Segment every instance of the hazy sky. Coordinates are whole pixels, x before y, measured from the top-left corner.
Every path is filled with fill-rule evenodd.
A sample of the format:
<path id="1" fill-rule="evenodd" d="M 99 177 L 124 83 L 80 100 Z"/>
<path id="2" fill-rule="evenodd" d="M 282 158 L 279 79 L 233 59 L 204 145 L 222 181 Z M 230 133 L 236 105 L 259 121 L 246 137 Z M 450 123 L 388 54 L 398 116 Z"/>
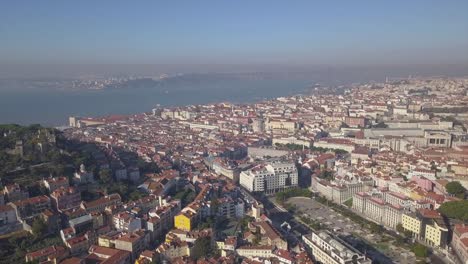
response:
<path id="1" fill-rule="evenodd" d="M 150 63 L 163 64 L 206 63 L 317 64 L 429 64 L 468 63 L 468 0 L 386 0 L 300 1 L 296 0 L 238 1 L 209 0 L 165 1 L 136 1 L 96 0 L 60 1 L 34 0 L 29 1 L 13 0 L 2 2 L 0 6 L 0 64 L 46 64 L 50 63 L 79 64 L 107 63 L 132 64 Z"/>

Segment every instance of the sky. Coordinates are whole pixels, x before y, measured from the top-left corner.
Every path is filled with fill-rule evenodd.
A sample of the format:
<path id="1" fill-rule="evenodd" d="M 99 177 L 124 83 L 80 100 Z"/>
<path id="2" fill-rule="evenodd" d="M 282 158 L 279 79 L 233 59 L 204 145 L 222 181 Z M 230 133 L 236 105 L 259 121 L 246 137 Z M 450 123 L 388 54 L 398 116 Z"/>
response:
<path id="1" fill-rule="evenodd" d="M 2 2 L 0 6 L 0 64 L 190 64 L 342 64 L 346 65 L 387 64 L 468 64 L 468 1 L 464 0 L 345 0 L 309 1 L 291 0 L 244 1 L 200 0 L 141 1 L 95 0 L 64 1 L 34 0 L 29 1 L 16 0 Z"/>

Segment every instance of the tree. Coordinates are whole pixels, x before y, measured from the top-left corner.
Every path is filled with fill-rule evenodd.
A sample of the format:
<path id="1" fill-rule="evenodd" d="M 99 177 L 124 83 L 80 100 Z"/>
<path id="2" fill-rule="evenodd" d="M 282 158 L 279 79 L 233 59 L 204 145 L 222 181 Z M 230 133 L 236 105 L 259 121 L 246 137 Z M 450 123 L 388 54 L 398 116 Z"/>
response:
<path id="1" fill-rule="evenodd" d="M 446 187 L 445 186 L 447 192 L 461 199 L 463 199 L 465 195 L 466 190 L 461 184 L 459 181 L 452 181 L 447 184 Z"/>
<path id="2" fill-rule="evenodd" d="M 44 220 L 40 217 L 39 217 L 34 220 L 34 221 L 31 228 L 32 228 L 33 235 L 37 238 L 41 238 L 42 237 L 46 234 L 48 226 L 47 225 Z"/>
<path id="3" fill-rule="evenodd" d="M 343 203 L 350 208 L 351 208 L 353 203 L 353 199 L 352 198 L 348 199 L 348 200 Z"/>
<path id="4" fill-rule="evenodd" d="M 396 230 L 400 233 L 404 233 L 405 229 L 403 227 L 401 223 L 399 223 L 398 225 L 397 223 Z"/>
<path id="5" fill-rule="evenodd" d="M 454 201 L 446 202 L 441 205 L 438 210 L 445 216 L 463 221 L 468 221 L 468 200 L 462 200 L 460 201 Z"/>
<path id="6" fill-rule="evenodd" d="M 192 250 L 194 259 L 198 259 L 202 257 L 210 256 L 213 252 L 212 251 L 211 241 L 209 237 L 201 237 L 203 238 L 198 238 L 194 243 L 193 249 Z"/>
<path id="7" fill-rule="evenodd" d="M 370 228 L 371 232 L 376 233 L 381 233 L 383 232 L 383 228 L 382 226 L 372 222 L 370 224 Z"/>
<path id="8" fill-rule="evenodd" d="M 428 256 L 428 251 L 427 247 L 421 244 L 418 243 L 414 245 L 411 250 L 412 250 L 413 253 L 418 257 L 424 258 Z"/>
<path id="9" fill-rule="evenodd" d="M 109 169 L 103 169 L 99 171 L 99 177 L 101 182 L 103 183 L 107 183 L 111 182 L 112 179 L 111 172 Z"/>

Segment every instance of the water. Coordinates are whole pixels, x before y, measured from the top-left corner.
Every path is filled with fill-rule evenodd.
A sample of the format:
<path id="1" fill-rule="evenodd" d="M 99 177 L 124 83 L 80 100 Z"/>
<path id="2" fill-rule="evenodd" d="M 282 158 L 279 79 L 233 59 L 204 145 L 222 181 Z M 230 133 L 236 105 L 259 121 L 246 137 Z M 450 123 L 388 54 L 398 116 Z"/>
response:
<path id="1" fill-rule="evenodd" d="M 223 80 L 214 80 L 190 82 L 186 81 L 169 82 L 153 87 L 124 88 L 103 90 L 61 91 L 41 88 L 33 89 L 20 89 L 16 90 L 0 88 L 0 123 L 10 123 L 25 124 L 38 123 L 46 125 L 66 125 L 69 116 L 100 116 L 112 114 L 130 114 L 150 111 L 157 103 L 163 106 L 177 106 L 195 104 L 201 104 L 227 101 L 237 103 L 247 103 L 270 98 L 307 92 L 307 88 L 312 82 L 308 80 L 280 80 L 272 79 L 262 80 L 227 79 Z"/>

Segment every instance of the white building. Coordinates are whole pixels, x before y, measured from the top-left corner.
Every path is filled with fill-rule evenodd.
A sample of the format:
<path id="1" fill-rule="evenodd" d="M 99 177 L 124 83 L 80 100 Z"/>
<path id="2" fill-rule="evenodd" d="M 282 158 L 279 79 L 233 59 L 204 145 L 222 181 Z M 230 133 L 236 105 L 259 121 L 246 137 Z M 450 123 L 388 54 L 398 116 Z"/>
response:
<path id="1" fill-rule="evenodd" d="M 74 177 L 74 182 L 77 184 L 82 184 L 93 183 L 94 181 L 94 176 L 93 172 L 88 172 L 84 164 L 81 164 L 80 169 L 78 172 L 75 172 Z"/>
<path id="2" fill-rule="evenodd" d="M 359 251 L 339 238 L 335 236 L 330 233 L 323 231 L 324 232 L 316 233 L 312 232 L 312 234 L 302 236 L 302 239 L 306 246 L 310 248 L 315 259 L 315 260 L 325 264 L 344 264 L 351 263 L 366 264 L 370 264 L 373 262 Z"/>
<path id="3" fill-rule="evenodd" d="M 353 195 L 353 209 L 360 214 L 373 221 L 396 230 L 396 226 L 402 221 L 403 207 L 397 204 L 391 204 L 386 202 L 382 199 L 380 197 L 372 196 L 366 193 L 360 192 Z"/>
<path id="4" fill-rule="evenodd" d="M 288 188 L 297 187 L 298 185 L 298 171 L 294 163 L 290 161 L 270 161 L 270 162 L 258 165 L 248 170 L 241 172 L 240 177 L 240 184 L 250 192 L 257 192 L 274 193 Z"/>

